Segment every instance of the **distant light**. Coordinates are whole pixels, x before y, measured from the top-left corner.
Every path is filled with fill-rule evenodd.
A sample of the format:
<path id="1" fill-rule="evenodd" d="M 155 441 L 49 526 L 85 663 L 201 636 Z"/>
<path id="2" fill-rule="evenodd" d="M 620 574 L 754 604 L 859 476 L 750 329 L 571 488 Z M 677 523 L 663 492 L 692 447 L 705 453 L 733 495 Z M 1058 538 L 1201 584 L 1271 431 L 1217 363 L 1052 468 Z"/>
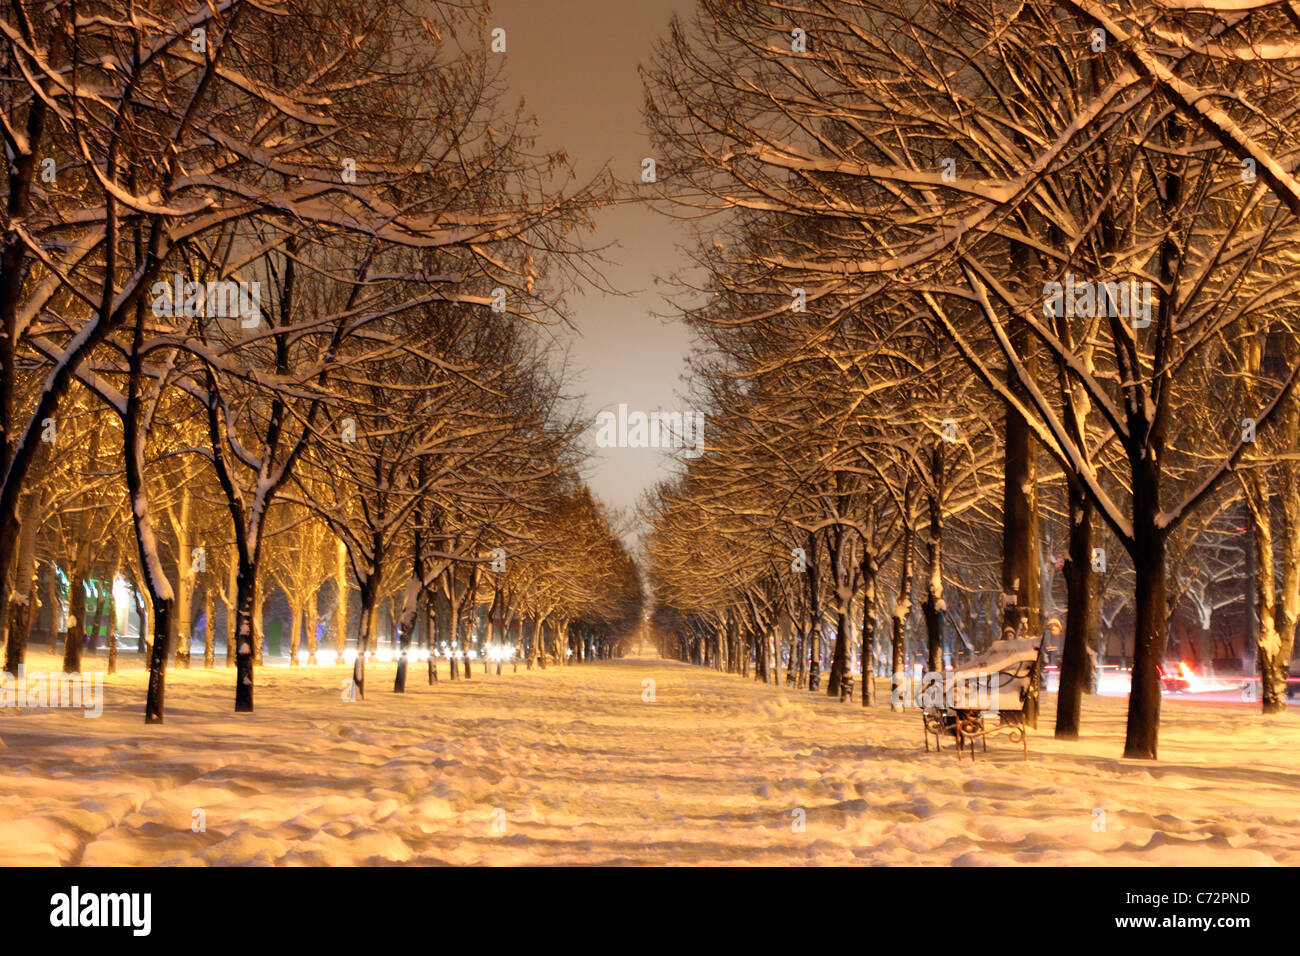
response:
<path id="1" fill-rule="evenodd" d="M 119 574 L 114 577 L 112 585 L 113 597 L 118 607 L 125 609 L 128 605 L 128 586 L 126 580 Z"/>

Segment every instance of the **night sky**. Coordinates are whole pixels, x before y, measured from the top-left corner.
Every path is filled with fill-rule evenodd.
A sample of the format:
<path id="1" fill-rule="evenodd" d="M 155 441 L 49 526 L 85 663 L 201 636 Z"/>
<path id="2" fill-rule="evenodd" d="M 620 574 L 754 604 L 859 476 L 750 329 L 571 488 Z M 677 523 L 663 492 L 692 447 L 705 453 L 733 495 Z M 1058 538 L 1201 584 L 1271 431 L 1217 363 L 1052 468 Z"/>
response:
<path id="1" fill-rule="evenodd" d="M 687 0 L 623 3 L 606 0 L 493 0 L 491 24 L 507 29 L 507 71 L 512 90 L 524 99 L 527 112 L 537 116 L 540 148 L 564 148 L 585 180 L 607 163 L 621 181 L 639 182 L 641 159 L 653 154 L 641 123 L 642 86 L 636 67 L 648 59 L 653 41 L 664 32 L 672 12 L 684 13 L 694 6 Z M 600 213 L 595 244 L 618 243 L 607 255 L 613 262 L 605 273 L 611 286 L 631 296 L 611 296 L 593 288 L 571 302 L 578 335 L 561 331 L 563 340 L 571 340 L 572 390 L 586 395 L 584 406 L 590 420 L 600 411 L 626 402 L 630 409 L 688 409 L 682 377 L 691 337 L 685 326 L 671 320 L 670 285 L 655 285 L 655 276 L 667 278 L 687 264 L 679 247 L 689 240 L 687 227 L 644 206 L 619 206 Z M 634 506 L 643 489 L 668 474 L 667 460 L 659 449 L 596 448 L 591 433 L 587 442 L 593 453 L 588 479 L 595 492 L 609 504 L 624 508 Z"/>

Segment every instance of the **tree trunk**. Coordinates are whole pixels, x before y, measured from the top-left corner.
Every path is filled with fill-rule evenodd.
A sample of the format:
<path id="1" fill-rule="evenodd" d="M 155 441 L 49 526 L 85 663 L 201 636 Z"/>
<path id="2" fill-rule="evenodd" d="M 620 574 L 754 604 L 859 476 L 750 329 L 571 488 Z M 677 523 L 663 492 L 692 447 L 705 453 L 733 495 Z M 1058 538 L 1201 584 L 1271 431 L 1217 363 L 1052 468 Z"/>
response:
<path id="1" fill-rule="evenodd" d="M 149 671 L 145 723 L 162 723 L 164 718 L 165 690 L 165 672 L 168 648 L 167 636 L 172 628 L 172 606 L 174 594 L 163 572 L 156 548 L 156 539 L 145 492 L 145 479 L 143 467 L 143 446 L 138 418 L 139 399 L 133 393 L 124 422 L 124 455 L 127 486 L 141 570 L 153 617 L 152 626 L 153 639 L 149 661 Z M 143 636 L 146 623 L 142 618 L 141 631 Z"/>
<path id="2" fill-rule="evenodd" d="M 1093 522 L 1093 505 L 1079 481 L 1070 480 L 1068 487 L 1069 542 L 1065 568 L 1067 591 L 1067 609 L 1058 694 L 1055 733 L 1057 739 L 1078 740 L 1082 698 L 1085 688 L 1092 682 L 1091 637 L 1090 628 L 1094 621 L 1093 607 L 1094 597 L 1092 562 Z"/>
<path id="3" fill-rule="evenodd" d="M 188 487 L 182 487 L 179 518 L 174 525 L 177 538 L 177 567 L 178 589 L 176 595 L 174 614 L 175 665 L 186 669 L 190 667 L 190 655 L 193 631 L 192 610 L 194 583 L 196 572 L 193 566 L 193 540 L 190 527 L 190 496 Z"/>
<path id="4" fill-rule="evenodd" d="M 874 638 L 877 627 L 876 606 L 876 592 L 879 569 L 878 559 L 875 550 L 875 542 L 869 540 L 864 543 L 864 550 L 861 566 L 861 574 L 863 586 L 863 619 L 861 635 L 861 665 L 862 671 L 861 702 L 864 707 L 870 706 L 872 694 L 874 690 Z M 871 520 L 870 532 L 874 534 L 874 513 Z"/>
<path id="5" fill-rule="evenodd" d="M 806 638 L 805 621 L 801 618 L 796 634 L 792 638 L 792 651 L 796 656 L 796 660 L 792 661 L 795 666 L 795 686 L 800 689 L 805 686 L 807 657 L 806 650 Z"/>
<path id="6" fill-rule="evenodd" d="M 943 444 L 938 442 L 932 450 L 931 465 L 931 487 L 928 494 L 929 524 L 926 542 L 928 564 L 926 594 L 922 609 L 926 625 L 927 641 L 927 669 L 932 674 L 941 674 L 943 670 L 944 632 L 943 623 L 942 537 L 943 529 L 942 511 L 943 453 Z"/>
<path id="7" fill-rule="evenodd" d="M 810 532 L 807 541 L 807 578 L 811 626 L 808 639 L 808 689 L 814 692 L 818 690 L 820 683 L 820 630 L 822 611 L 820 603 L 819 570 L 816 532 Z"/>
<path id="8" fill-rule="evenodd" d="M 1273 545 L 1270 486 L 1266 476 L 1257 468 L 1244 478 L 1252 518 L 1253 552 L 1255 556 L 1253 582 L 1257 626 L 1256 647 L 1256 664 L 1261 683 L 1261 698 L 1276 697 L 1272 690 L 1275 680 L 1281 679 L 1281 699 L 1285 701 L 1285 680 L 1290 660 L 1282 661 L 1279 654 L 1280 642 L 1276 624 L 1276 574 Z M 1275 700 L 1264 703 L 1264 712 L 1272 712 L 1269 707 L 1276 707 Z"/>
<path id="9" fill-rule="evenodd" d="M 394 693 L 404 693 L 405 689 L 409 653 L 413 635 L 421 615 L 420 600 L 422 589 L 419 583 L 421 579 L 417 575 L 409 581 L 396 627 L 397 649 L 397 666 L 394 685 Z"/>
<path id="10" fill-rule="evenodd" d="M 1020 634 L 1022 627 L 1028 634 L 1037 634 L 1039 626 L 1039 573 L 1036 480 L 1037 473 L 1033 442 L 1028 425 L 1022 416 L 1011 407 L 1007 407 L 1005 429 L 1005 471 L 1003 497 L 1004 516 L 1003 531 L 1003 557 L 1001 577 L 1003 596 L 1003 631 L 1010 629 L 1012 635 Z"/>
<path id="11" fill-rule="evenodd" d="M 177 667 L 188 669 L 190 665 L 190 654 L 193 630 L 192 612 L 193 602 L 192 580 L 181 577 L 173 611 L 172 635 L 168 643 L 174 646 L 174 662 Z"/>
<path id="12" fill-rule="evenodd" d="M 215 598 L 214 589 L 209 576 L 204 591 L 204 669 L 212 669 L 215 664 Z"/>
<path id="13" fill-rule="evenodd" d="M 1154 523 L 1159 511 L 1159 466 L 1148 457 L 1140 461 L 1141 467 L 1135 469 L 1133 499 L 1134 541 L 1133 563 L 1136 577 L 1135 600 L 1135 643 L 1124 757 L 1156 760 L 1162 689 L 1158 669 L 1164 654 L 1167 633 L 1165 535 Z"/>
<path id="14" fill-rule="evenodd" d="M 239 561 L 237 555 L 230 558 L 228 588 L 223 597 L 226 614 L 226 644 L 225 667 L 234 667 L 235 659 L 236 635 L 238 613 L 237 604 Z"/>
<path id="15" fill-rule="evenodd" d="M 32 618 L 32 605 L 35 594 L 36 570 L 36 541 L 38 528 L 35 514 L 29 513 L 22 522 L 17 544 L 17 562 L 13 570 L 14 589 L 9 598 L 9 624 L 5 663 L 5 673 L 16 676 L 24 671 L 25 654 Z M 30 506 L 34 500 L 34 496 L 28 495 L 23 499 Z M 0 566 L 0 581 L 9 569 Z"/>
<path id="16" fill-rule="evenodd" d="M 358 699 L 364 699 L 365 657 L 372 643 L 375 619 L 375 612 L 378 602 L 378 575 L 373 574 L 361 583 L 360 591 L 361 601 L 361 612 L 353 674 L 353 685 Z"/>
<path id="17" fill-rule="evenodd" d="M 1003 630 L 1018 636 L 1022 629 L 1029 634 L 1039 634 L 1040 578 L 1037 495 L 1037 462 L 1036 447 L 1029 424 L 1011 404 L 1005 404 L 1004 439 L 1003 531 L 1001 581 L 1003 597 Z M 1020 278 L 1032 288 L 1040 270 L 1035 251 L 1029 244 L 1016 241 L 1009 246 L 1011 274 Z M 1031 378 L 1036 377 L 1036 343 L 1027 321 L 1013 318 L 1009 330 L 1016 352 L 1021 356 L 1025 370 Z M 1023 400 L 1030 401 L 1025 388 L 1014 368 L 1007 368 L 1008 384 L 1013 393 Z M 1025 229 L 1032 233 L 1038 226 L 1024 221 Z"/>
<path id="18" fill-rule="evenodd" d="M 458 617 L 463 619 L 464 638 L 462 647 L 463 659 L 464 677 L 467 681 L 472 677 L 472 663 L 470 655 L 474 636 L 474 608 L 471 602 L 467 615 L 462 608 Z"/>
<path id="19" fill-rule="evenodd" d="M 337 558 L 335 582 L 336 591 L 335 634 L 336 665 L 343 665 L 346 648 L 349 589 L 347 575 L 347 551 L 344 543 L 341 539 L 337 544 Z"/>
<path id="20" fill-rule="evenodd" d="M 167 659 L 166 639 L 159 639 L 159 635 L 165 635 L 170 625 L 171 601 L 156 594 L 152 598 L 154 616 L 153 631 L 155 638 L 151 647 L 145 721 L 149 723 L 162 723 L 164 718 L 165 692 L 165 670 Z"/>
<path id="21" fill-rule="evenodd" d="M 254 649 L 256 604 L 255 572 L 253 566 L 240 557 L 236 587 L 235 661 L 236 679 L 235 713 L 251 713 L 254 709 L 254 670 L 256 657 Z"/>
<path id="22" fill-rule="evenodd" d="M 256 666 L 262 666 L 264 662 L 265 635 L 264 630 L 265 623 L 264 618 L 265 588 L 259 576 L 254 575 L 254 596 L 252 626 L 252 633 L 254 637 L 254 658 Z"/>
<path id="23" fill-rule="evenodd" d="M 115 674 L 117 669 L 118 633 L 118 628 L 117 624 L 119 612 L 114 591 L 110 583 L 109 594 L 109 601 L 110 615 L 108 641 L 108 655 L 107 674 Z"/>
<path id="24" fill-rule="evenodd" d="M 836 526 L 828 554 L 831 574 L 836 586 L 836 636 L 828 682 L 828 697 L 841 698 L 841 688 L 848 661 L 849 619 L 849 604 L 851 600 L 851 574 L 844 566 L 847 528 L 841 524 Z"/>
<path id="25" fill-rule="evenodd" d="M 507 621 L 503 619 L 506 612 L 503 605 L 503 597 L 502 590 L 499 586 L 494 589 L 493 603 L 489 611 L 490 643 L 497 648 L 497 674 L 501 674 L 501 658 L 508 640 L 507 629 Z"/>
<path id="26" fill-rule="evenodd" d="M 51 609 L 51 621 L 49 637 L 49 652 L 52 656 L 57 650 L 58 622 L 57 618 L 60 606 L 58 594 L 58 584 L 54 566 L 51 561 L 49 568 L 49 574 L 47 580 L 47 602 Z M 69 614 L 73 605 L 71 597 L 71 591 L 69 591 Z"/>
<path id="27" fill-rule="evenodd" d="M 141 657 L 147 659 L 153 643 L 154 633 L 153 627 L 154 619 L 153 603 L 147 588 L 140 582 L 136 582 L 137 610 L 140 624 L 138 646 L 138 652 Z"/>
<path id="28" fill-rule="evenodd" d="M 95 615 L 89 628 L 85 651 L 93 656 L 96 652 L 100 634 L 107 614 L 108 604 L 108 596 L 105 589 L 101 589 L 99 599 L 96 605 Z"/>
<path id="29" fill-rule="evenodd" d="M 543 630 L 545 617 L 534 619 L 531 637 L 529 643 L 529 669 L 531 670 L 535 663 L 540 663 L 539 656 L 539 647 L 543 634 Z"/>
<path id="30" fill-rule="evenodd" d="M 426 619 L 424 623 L 425 633 L 425 643 L 429 650 L 429 657 L 428 668 L 430 685 L 438 682 L 438 643 L 437 626 L 438 619 L 434 612 L 433 607 L 425 607 Z"/>
<path id="31" fill-rule="evenodd" d="M 397 664 L 393 689 L 395 693 L 404 693 L 405 689 L 407 672 L 407 662 L 410 640 L 405 630 L 399 626 L 398 639 Z"/>
<path id="32" fill-rule="evenodd" d="M 741 628 L 738 634 L 738 655 L 740 660 L 742 677 L 749 678 L 751 662 L 754 656 L 754 646 L 758 632 L 748 626 Z"/>
<path id="33" fill-rule="evenodd" d="M 291 606 L 291 629 L 289 645 L 290 653 L 290 666 L 295 668 L 298 664 L 298 654 L 300 642 L 300 634 L 305 614 L 305 610 L 300 601 L 294 601 Z"/>
<path id="34" fill-rule="evenodd" d="M 1273 640 L 1266 645 L 1262 640 L 1258 645 L 1261 682 L 1261 707 L 1264 714 L 1285 712 L 1287 684 L 1300 612 L 1300 467 L 1294 458 L 1284 458 L 1277 466 L 1280 470 L 1283 525 L 1282 570 L 1281 593 L 1274 601 Z M 1300 441 L 1300 401 L 1293 392 L 1288 398 L 1283 425 L 1282 448 L 1295 449 Z M 1292 340 L 1286 347 L 1288 361 L 1293 365 L 1299 358 L 1297 344 Z"/>
<path id="35" fill-rule="evenodd" d="M 459 680 L 460 661 L 459 642 L 459 608 L 454 596 L 455 580 L 454 573 L 449 580 L 449 586 L 452 593 L 448 599 L 447 612 L 447 620 L 449 640 L 449 664 L 450 680 Z"/>
<path id="36" fill-rule="evenodd" d="M 72 574 L 69 580 L 69 616 L 65 640 L 63 667 L 63 673 L 80 673 L 82 669 L 82 652 L 86 636 L 85 617 L 85 578 L 88 570 L 83 566 L 72 568 Z"/>
<path id="37" fill-rule="evenodd" d="M 910 519 L 910 487 L 905 494 L 904 523 L 903 539 L 901 544 L 899 582 L 894 611 L 892 617 L 891 654 L 891 710 L 902 710 L 905 706 L 904 684 L 907 678 L 905 672 L 905 626 L 910 607 L 910 597 L 912 582 L 912 556 L 914 533 Z"/>

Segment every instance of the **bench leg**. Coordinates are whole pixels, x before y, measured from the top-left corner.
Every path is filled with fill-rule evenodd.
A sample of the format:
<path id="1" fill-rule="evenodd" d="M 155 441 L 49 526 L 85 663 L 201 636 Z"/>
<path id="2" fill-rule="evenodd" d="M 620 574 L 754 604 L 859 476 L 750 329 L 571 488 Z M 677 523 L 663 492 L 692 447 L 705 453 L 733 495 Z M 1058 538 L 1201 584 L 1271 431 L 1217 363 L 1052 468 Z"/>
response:
<path id="1" fill-rule="evenodd" d="M 987 752 L 987 741 L 984 732 L 983 720 L 980 718 L 972 722 L 972 728 L 978 736 L 984 747 Z M 975 735 L 971 735 L 969 740 L 972 763 L 975 761 L 976 746 L 977 740 Z"/>

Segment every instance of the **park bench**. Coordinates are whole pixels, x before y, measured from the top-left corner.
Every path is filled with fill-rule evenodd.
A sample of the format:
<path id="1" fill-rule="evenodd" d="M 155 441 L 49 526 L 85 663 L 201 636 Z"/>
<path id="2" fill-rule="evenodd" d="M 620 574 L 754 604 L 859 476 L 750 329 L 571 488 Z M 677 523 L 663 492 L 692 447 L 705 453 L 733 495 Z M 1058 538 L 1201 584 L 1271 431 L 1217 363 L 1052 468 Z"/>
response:
<path id="1" fill-rule="evenodd" d="M 1027 758 L 1027 736 L 1025 724 L 1025 706 L 1031 692 L 1033 673 L 1040 670 L 1045 637 L 996 641 L 989 649 L 946 676 L 941 689 L 941 700 L 923 699 L 922 708 L 926 750 L 931 736 L 935 738 L 936 750 L 941 750 L 940 740 L 945 734 L 955 739 L 959 753 L 969 744 L 973 761 L 976 741 L 980 741 L 987 751 L 987 736 L 1004 732 L 1012 743 L 1020 742 Z M 931 688 L 930 695 L 939 696 L 939 688 Z"/>

